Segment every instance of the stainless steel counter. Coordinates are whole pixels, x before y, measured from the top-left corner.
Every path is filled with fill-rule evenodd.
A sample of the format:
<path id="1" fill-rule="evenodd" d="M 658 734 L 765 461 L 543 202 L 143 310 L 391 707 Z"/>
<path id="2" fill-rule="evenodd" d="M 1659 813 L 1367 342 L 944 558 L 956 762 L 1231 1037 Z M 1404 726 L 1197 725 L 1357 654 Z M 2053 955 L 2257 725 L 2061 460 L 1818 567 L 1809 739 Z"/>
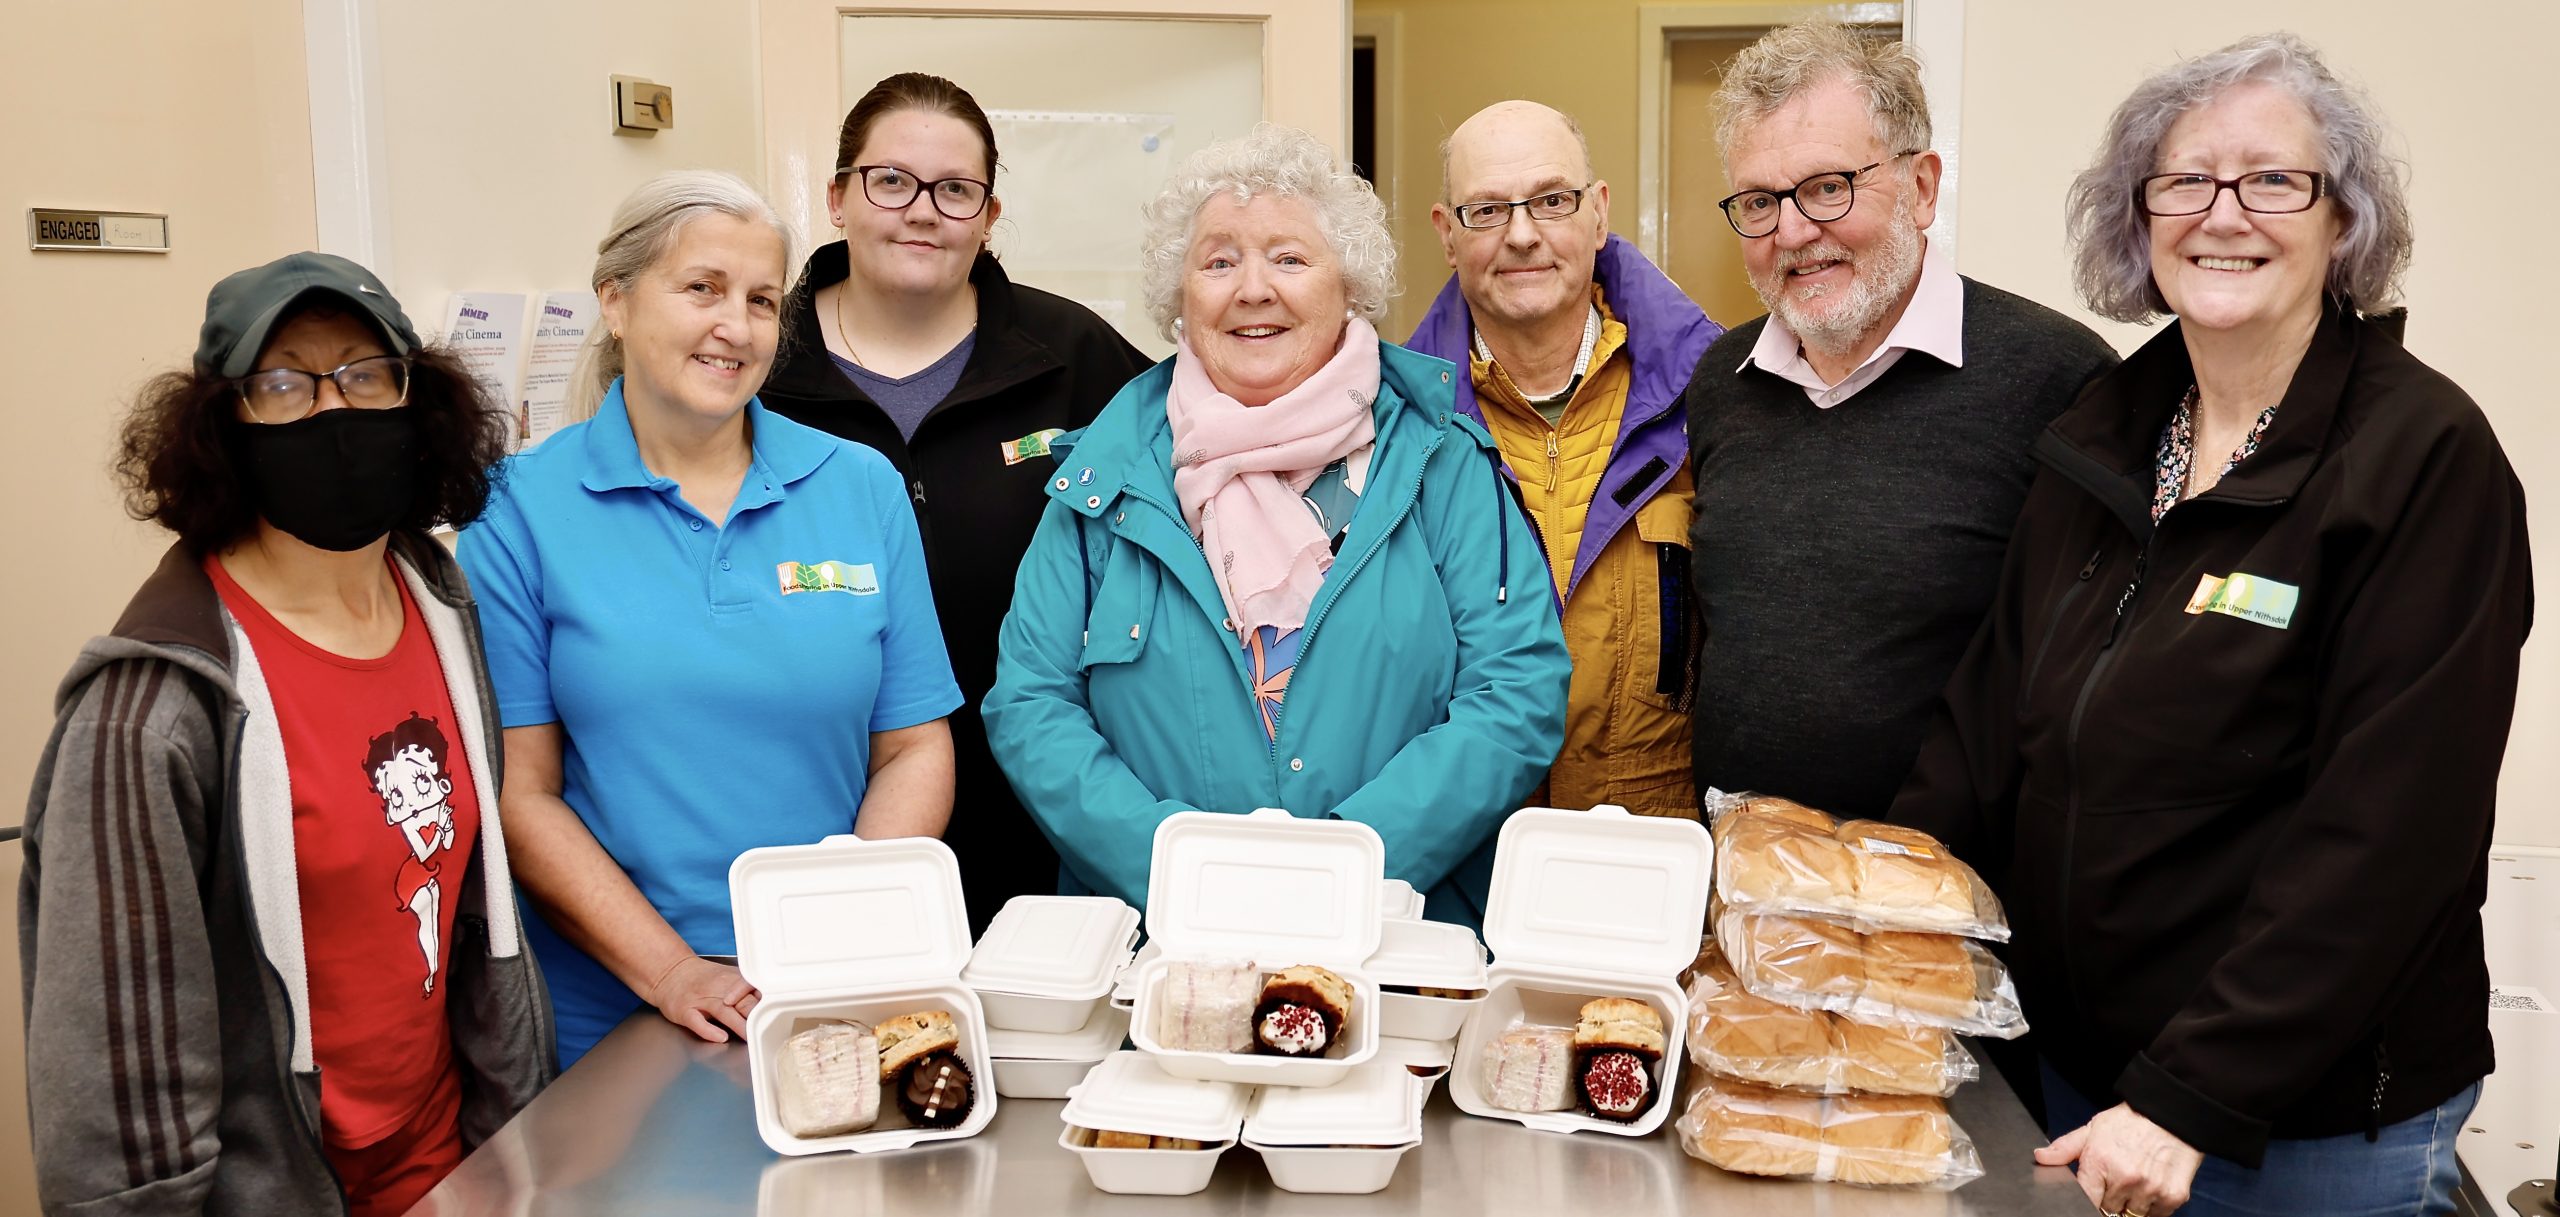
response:
<path id="1" fill-rule="evenodd" d="M 411 1215 L 761 1215 L 1183 1213 L 1364 1217 L 1369 1214 L 1731 1214 L 1755 1217 L 1932 1217 L 1977 1214 L 2084 1216 L 2093 1211 L 2065 1170 L 2035 1167 L 2029 1152 L 2045 1140 L 1996 1074 L 1959 1092 L 1950 1109 L 1980 1150 L 1987 1174 L 1953 1193 L 1895 1192 L 1744 1178 L 1687 1158 L 1669 1126 L 1647 1138 L 1543 1133 L 1458 1112 L 1442 1089 L 1427 1112 L 1424 1145 L 1405 1157 L 1389 1189 L 1369 1196 L 1300 1195 L 1274 1188 L 1254 1152 L 1230 1149 L 1206 1192 L 1180 1198 L 1109 1195 L 1092 1188 L 1080 1162 L 1058 1144 L 1060 1101 L 1003 1099 L 991 1126 L 977 1138 L 885 1153 L 779 1158 L 755 1133 L 744 1048 L 703 1043 L 645 1010 L 616 1030 L 417 1206 Z"/>

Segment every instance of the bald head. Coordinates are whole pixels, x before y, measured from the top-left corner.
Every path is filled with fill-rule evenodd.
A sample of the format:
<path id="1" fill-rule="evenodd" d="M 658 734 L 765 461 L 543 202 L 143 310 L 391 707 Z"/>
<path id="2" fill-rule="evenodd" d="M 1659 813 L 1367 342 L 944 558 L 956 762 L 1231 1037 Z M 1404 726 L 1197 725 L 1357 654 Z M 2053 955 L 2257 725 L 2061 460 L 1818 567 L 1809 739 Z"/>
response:
<path id="1" fill-rule="evenodd" d="M 1554 160 L 1569 166 L 1576 181 L 1589 181 L 1593 176 L 1587 140 L 1577 122 L 1570 115 L 1540 103 L 1516 99 L 1494 103 L 1463 121 L 1440 146 L 1442 201 L 1453 201 L 1486 157 L 1508 151 Z"/>
<path id="2" fill-rule="evenodd" d="M 1572 117 L 1539 103 L 1513 99 L 1487 107 L 1462 122 L 1443 144 L 1443 198 L 1432 210 L 1432 222 L 1475 322 L 1491 342 L 1513 333 L 1543 344 L 1581 334 L 1592 299 L 1596 256 L 1608 237 L 1609 187 L 1595 175 L 1584 136 Z M 1489 223 L 1479 211 L 1479 228 L 1464 227 L 1460 215 L 1470 205 L 1488 205 L 1497 218 Z"/>

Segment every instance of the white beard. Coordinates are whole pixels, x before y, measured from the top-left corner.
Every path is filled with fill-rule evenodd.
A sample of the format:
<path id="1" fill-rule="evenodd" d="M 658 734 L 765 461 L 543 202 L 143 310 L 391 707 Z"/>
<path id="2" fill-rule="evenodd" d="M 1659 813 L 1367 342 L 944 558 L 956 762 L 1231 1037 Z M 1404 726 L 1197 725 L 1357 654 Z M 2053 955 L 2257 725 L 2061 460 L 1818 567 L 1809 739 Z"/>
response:
<path id="1" fill-rule="evenodd" d="M 1906 190 L 1898 196 L 1885 236 L 1861 261 L 1845 247 L 1826 240 L 1782 256 L 1770 277 L 1752 276 L 1754 289 L 1774 315 L 1784 322 L 1806 348 L 1827 355 L 1845 355 L 1882 322 L 1918 278 L 1923 250 L 1920 232 L 1913 219 L 1910 193 Z M 1825 285 L 1800 290 L 1788 287 L 1788 270 L 1808 263 L 1834 260 L 1849 263 L 1858 273 L 1838 301 L 1829 301 L 1838 290 Z M 1831 307 L 1820 309 L 1808 307 L 1824 303 Z"/>

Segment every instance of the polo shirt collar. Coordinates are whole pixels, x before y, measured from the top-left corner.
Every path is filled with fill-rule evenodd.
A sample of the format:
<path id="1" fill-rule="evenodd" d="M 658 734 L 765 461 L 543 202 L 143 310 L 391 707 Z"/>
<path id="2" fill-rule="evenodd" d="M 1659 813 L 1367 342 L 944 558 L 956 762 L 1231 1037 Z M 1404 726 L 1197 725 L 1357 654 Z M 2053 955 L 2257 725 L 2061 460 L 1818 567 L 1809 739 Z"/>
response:
<path id="1" fill-rule="evenodd" d="M 650 472 L 639 453 L 623 392 L 623 381 L 617 378 L 607 391 L 584 434 L 588 459 L 581 484 L 590 491 L 655 488 L 668 483 Z M 816 470 L 839 445 L 832 437 L 770 413 L 753 397 L 745 408 L 753 446 L 749 482 L 762 472 L 776 488 L 796 481 Z"/>
<path id="2" fill-rule="evenodd" d="M 1963 366 L 1963 285 L 1940 246 L 1924 236 L 1922 266 L 1912 299 L 1884 341 L 1868 358 L 1868 365 L 1909 350 L 1927 354 L 1956 369 Z M 1802 353 L 1800 340 L 1773 310 L 1759 337 L 1736 371 L 1743 371 L 1754 365 L 1799 383 L 1809 376 L 1818 383 Z M 1789 374 L 1802 365 L 1803 376 Z"/>

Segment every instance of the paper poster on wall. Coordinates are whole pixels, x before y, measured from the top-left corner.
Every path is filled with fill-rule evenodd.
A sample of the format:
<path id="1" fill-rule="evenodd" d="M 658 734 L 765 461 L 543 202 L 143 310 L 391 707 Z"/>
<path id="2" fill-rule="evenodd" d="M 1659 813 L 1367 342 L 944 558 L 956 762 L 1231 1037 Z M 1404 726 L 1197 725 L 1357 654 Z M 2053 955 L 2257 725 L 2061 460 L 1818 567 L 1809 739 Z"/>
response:
<path id="1" fill-rule="evenodd" d="M 994 245 L 1011 278 L 1076 300 L 1106 319 L 1134 344 L 1156 358 L 1172 353 L 1144 308 L 1139 257 L 1145 206 L 1161 189 L 1172 167 L 1173 116 L 1161 114 L 996 109 L 989 112 L 1006 165 L 996 189 L 1005 206 Z"/>
<path id="2" fill-rule="evenodd" d="M 521 369 L 524 350 L 526 296 L 520 293 L 456 292 L 449 297 L 442 327 L 445 344 L 479 380 L 491 388 L 501 402 L 520 403 Z M 519 416 L 517 432 L 520 440 L 523 431 Z"/>
<path id="3" fill-rule="evenodd" d="M 580 352 L 598 316 L 598 299 L 592 291 L 557 291 L 541 295 L 529 349 L 519 410 L 518 438 L 522 447 L 533 447 L 562 425 L 562 414 L 572 374 Z"/>

